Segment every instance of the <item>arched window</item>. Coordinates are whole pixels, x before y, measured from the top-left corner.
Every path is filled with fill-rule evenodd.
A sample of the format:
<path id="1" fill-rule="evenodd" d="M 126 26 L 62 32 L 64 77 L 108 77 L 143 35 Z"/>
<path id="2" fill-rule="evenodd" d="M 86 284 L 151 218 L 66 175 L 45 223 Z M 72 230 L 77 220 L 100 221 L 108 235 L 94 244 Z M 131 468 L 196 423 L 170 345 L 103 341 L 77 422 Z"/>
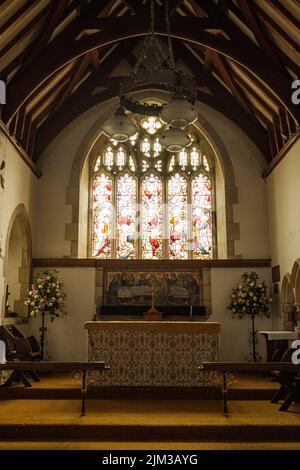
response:
<path id="1" fill-rule="evenodd" d="M 176 154 L 171 154 L 163 149 L 156 133 L 164 127 L 163 123 L 157 117 L 148 117 L 136 122 L 139 126 L 139 133 L 134 136 L 125 144 L 120 144 L 102 137 L 102 151 L 91 163 L 90 233 L 91 247 L 90 255 L 95 258 L 140 259 L 211 259 L 215 256 L 214 249 L 216 245 L 214 211 L 214 163 L 207 158 L 201 150 L 201 138 L 194 130 L 190 132 L 194 140 L 191 146 Z"/>

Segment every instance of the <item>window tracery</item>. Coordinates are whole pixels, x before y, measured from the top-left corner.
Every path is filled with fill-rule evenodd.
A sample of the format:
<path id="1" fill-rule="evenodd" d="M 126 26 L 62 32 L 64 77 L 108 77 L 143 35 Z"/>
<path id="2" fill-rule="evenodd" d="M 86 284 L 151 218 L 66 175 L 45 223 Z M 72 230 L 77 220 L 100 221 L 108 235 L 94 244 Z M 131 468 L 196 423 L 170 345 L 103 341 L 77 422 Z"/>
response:
<path id="1" fill-rule="evenodd" d="M 213 214 L 214 202 L 214 189 L 213 162 L 202 152 L 196 136 L 191 146 L 176 154 L 171 154 L 165 151 L 159 141 L 156 132 L 163 127 L 163 123 L 156 117 L 146 117 L 140 123 L 140 132 L 124 144 L 104 141 L 103 150 L 92 163 L 91 172 L 91 256 L 97 258 L 142 259 L 212 259 L 214 254 L 214 239 L 215 235 Z"/>

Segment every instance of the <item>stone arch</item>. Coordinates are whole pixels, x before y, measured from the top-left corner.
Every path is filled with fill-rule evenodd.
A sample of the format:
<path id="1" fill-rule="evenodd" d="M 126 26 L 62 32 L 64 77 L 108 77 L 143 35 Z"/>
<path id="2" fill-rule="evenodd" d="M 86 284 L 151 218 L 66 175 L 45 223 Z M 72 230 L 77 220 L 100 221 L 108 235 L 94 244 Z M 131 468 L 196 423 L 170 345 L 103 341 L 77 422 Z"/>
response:
<path id="1" fill-rule="evenodd" d="M 289 330 L 293 330 L 294 326 L 295 316 L 295 308 L 294 304 L 295 300 L 293 287 L 290 273 L 286 273 L 283 278 L 281 289 L 281 307 L 283 314 L 283 327 Z"/>
<path id="2" fill-rule="evenodd" d="M 10 290 L 9 282 L 14 281 L 14 290 L 13 305 L 10 305 L 10 308 L 25 320 L 28 316 L 28 309 L 24 302 L 26 298 L 31 277 L 32 263 L 32 249 L 30 224 L 26 209 L 23 204 L 19 204 L 12 213 L 7 232 L 5 246 L 5 254 L 3 268 L 3 275 L 5 280 L 5 284 Z M 2 311 L 6 312 L 5 305 Z"/>
<path id="3" fill-rule="evenodd" d="M 99 150 L 100 142 L 98 138 L 100 134 L 99 130 L 103 124 L 111 115 L 114 111 L 118 103 L 118 97 L 114 99 L 102 104 L 103 111 L 100 118 L 95 122 L 85 135 L 80 144 L 74 158 L 71 170 L 69 185 L 67 189 L 66 204 L 71 205 L 71 222 L 66 224 L 65 231 L 65 236 L 66 240 L 71 242 L 70 257 L 86 257 L 88 252 L 87 248 L 81 240 L 87 240 L 87 223 L 84 225 L 80 219 L 80 207 L 86 206 L 87 190 L 89 167 L 88 161 L 95 156 Z M 219 164 L 216 177 L 224 182 L 223 195 L 218 199 L 226 203 L 220 210 L 223 214 L 222 218 L 219 218 L 217 229 L 219 234 L 222 228 L 223 236 L 222 248 L 218 247 L 219 257 L 231 259 L 242 257 L 235 253 L 235 249 L 234 242 L 240 239 L 239 223 L 234 222 L 233 206 L 238 203 L 238 193 L 235 181 L 233 166 L 231 160 L 224 143 L 219 135 L 210 123 L 202 116 L 200 111 L 196 126 L 203 135 L 207 141 L 208 152 L 214 152 L 215 159 Z M 155 98 L 164 102 L 166 99 L 166 93 L 155 91 Z M 83 179 L 86 191 L 81 191 L 81 184 Z M 145 92 L 141 92 L 139 96 L 141 99 L 145 98 Z M 147 90 L 146 98 L 151 99 Z"/>
<path id="4" fill-rule="evenodd" d="M 295 301 L 296 302 L 300 303 L 300 258 L 297 258 L 293 265 L 291 277 L 291 283 L 294 289 Z"/>
<path id="5" fill-rule="evenodd" d="M 291 281 L 294 293 L 294 306 L 296 310 L 297 314 L 296 315 L 296 320 L 300 320 L 300 258 L 298 258 L 294 263 L 292 270 Z"/>

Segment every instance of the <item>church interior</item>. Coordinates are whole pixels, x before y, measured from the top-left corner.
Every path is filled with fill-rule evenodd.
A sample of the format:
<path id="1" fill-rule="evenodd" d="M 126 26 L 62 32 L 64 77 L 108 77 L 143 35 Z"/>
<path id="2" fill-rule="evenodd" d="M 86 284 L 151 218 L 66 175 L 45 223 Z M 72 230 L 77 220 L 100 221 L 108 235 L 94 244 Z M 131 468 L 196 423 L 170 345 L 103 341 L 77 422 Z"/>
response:
<path id="1" fill-rule="evenodd" d="M 300 325 L 300 0 L 3 0 L 0 7 L 0 450 L 167 449 L 300 449 L 300 369 L 297 351 Z"/>

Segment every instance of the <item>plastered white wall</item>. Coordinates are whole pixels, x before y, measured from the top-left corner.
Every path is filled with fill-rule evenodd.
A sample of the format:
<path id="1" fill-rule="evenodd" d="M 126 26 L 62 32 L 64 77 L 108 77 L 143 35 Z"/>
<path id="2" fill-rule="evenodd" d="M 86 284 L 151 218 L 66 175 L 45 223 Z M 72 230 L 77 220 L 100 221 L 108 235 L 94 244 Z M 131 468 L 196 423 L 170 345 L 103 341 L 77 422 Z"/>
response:
<path id="1" fill-rule="evenodd" d="M 248 354 L 251 352 L 251 344 L 249 344 L 249 335 L 251 331 L 251 318 L 247 317 L 240 319 L 232 317 L 232 313 L 226 309 L 233 287 L 241 282 L 241 277 L 244 272 L 253 270 L 258 273 L 260 280 L 265 280 L 268 287 L 270 287 L 271 275 L 269 268 L 255 268 L 251 269 L 239 268 L 211 268 L 211 275 L 212 305 L 212 314 L 209 320 L 220 322 L 221 324 L 220 348 L 222 361 L 245 361 L 249 360 Z M 263 317 L 257 317 L 255 320 L 255 327 L 257 331 L 262 330 L 272 330 L 274 321 L 272 314 L 270 319 Z M 262 335 L 257 334 L 257 351 L 265 361 L 266 355 L 265 341 Z"/>
<path id="2" fill-rule="evenodd" d="M 285 157 L 276 167 L 267 178 L 268 207 L 270 230 L 272 235 L 270 244 L 272 261 L 273 265 L 280 265 L 281 277 L 287 272 L 291 271 L 294 261 L 300 257 L 300 137 L 294 145 L 289 151 Z"/>
<path id="3" fill-rule="evenodd" d="M 6 281 L 3 274 L 3 268 L 5 257 L 6 256 L 5 249 L 8 229 L 13 212 L 19 204 L 24 204 L 29 220 L 32 232 L 35 232 L 35 207 L 37 196 L 37 182 L 38 178 L 34 175 L 31 169 L 26 165 L 13 145 L 0 129 L 0 162 L 5 160 L 5 168 L 2 173 L 3 175 L 5 187 L 0 189 L 0 319 L 4 314 L 4 305 Z"/>
<path id="4" fill-rule="evenodd" d="M 66 295 L 65 309 L 67 314 L 60 318 L 56 318 L 52 323 L 49 318 L 46 321 L 46 326 L 48 330 L 46 334 L 47 343 L 45 348 L 51 359 L 59 361 L 79 361 L 87 359 L 87 345 L 86 340 L 87 336 L 84 327 L 84 321 L 91 321 L 95 308 L 94 302 L 95 296 L 95 268 L 59 268 L 58 278 L 63 282 Z M 41 325 L 41 318 L 38 314 L 37 317 L 31 317 L 32 331 L 38 338 L 40 334 L 39 329 Z"/>
<path id="5" fill-rule="evenodd" d="M 267 187 L 268 213 L 269 221 L 269 229 L 271 236 L 270 244 L 272 264 L 274 266 L 280 265 L 281 281 L 287 272 L 291 272 L 295 260 L 300 257 L 300 153 L 300 140 L 299 138 L 290 149 L 283 160 L 279 163 L 268 177 L 266 181 Z M 276 302 L 277 328 L 282 328 L 283 324 L 283 317 L 280 302 L 280 295 L 277 295 Z"/>

